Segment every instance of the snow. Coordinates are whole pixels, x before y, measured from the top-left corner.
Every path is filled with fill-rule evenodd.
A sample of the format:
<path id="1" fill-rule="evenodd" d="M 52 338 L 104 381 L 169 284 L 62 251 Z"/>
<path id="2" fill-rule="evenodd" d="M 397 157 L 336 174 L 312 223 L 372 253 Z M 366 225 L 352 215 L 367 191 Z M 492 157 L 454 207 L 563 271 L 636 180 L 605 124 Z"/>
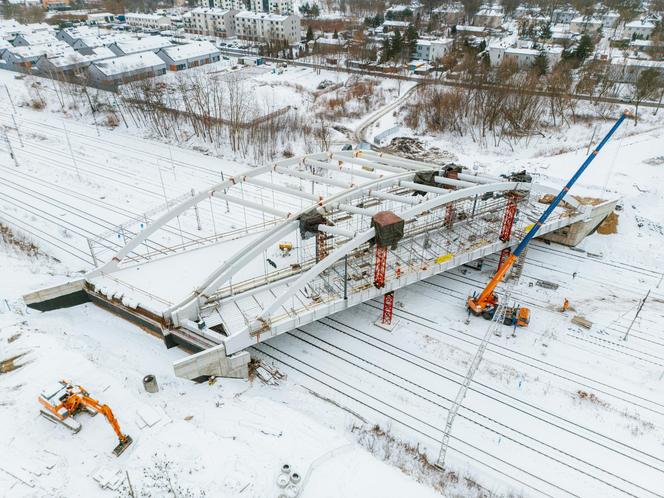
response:
<path id="1" fill-rule="evenodd" d="M 219 51 L 212 43 L 204 41 L 199 41 L 171 47 L 162 48 L 161 52 L 165 54 L 174 61 L 185 60 L 195 58 L 199 58 L 212 55 L 219 55 Z"/>
<path id="2" fill-rule="evenodd" d="M 113 59 L 98 61 L 93 64 L 103 73 L 108 76 L 112 76 L 143 69 L 149 69 L 158 66 L 164 66 L 163 60 L 153 52 L 148 51 L 146 52 L 141 52 L 123 56 L 117 57 Z"/>
<path id="3" fill-rule="evenodd" d="M 171 364 L 188 353 L 166 348 L 160 340 L 90 304 L 46 313 L 24 309 L 20 294 L 77 277 L 90 266 L 86 237 L 109 231 L 100 241 L 114 249 L 121 243 L 120 224 L 136 230 L 139 221 L 163 211 L 166 196 L 171 201 L 249 167 L 224 150 L 208 155 L 144 137 L 139 127 L 95 128 L 92 117 L 57 107 L 55 92 L 47 82 L 40 88 L 49 104 L 44 112 L 23 107 L 39 79 L 22 82 L 2 70 L 0 83 L 9 87 L 25 147 L 21 149 L 15 130 L 8 129 L 19 167 L 0 149 L 0 220 L 21 235 L 31 231 L 47 240 L 32 238 L 43 250 L 60 258 L 28 257 L 19 249 L 0 242 L 0 360 L 25 352 L 16 371 L 0 374 L 0 422 L 6 435 L 0 467 L 0 490 L 11 496 L 98 495 L 103 493 L 97 481 L 130 480 L 134 489 L 155 496 L 164 496 L 164 468 L 180 487 L 194 495 L 275 497 L 278 470 L 286 461 L 304 477 L 312 467 L 303 496 L 438 496 L 431 472 L 419 474 L 407 448 L 399 451 L 372 432 L 373 424 L 435 460 L 449 405 L 486 328 L 486 321 L 467 320 L 462 300 L 487 281 L 497 261 L 488 260 L 483 271 L 463 269 L 422 282 L 396 293 L 398 325 L 390 334 L 373 326 L 382 303 L 370 302 L 257 346 L 251 354 L 288 375 L 271 386 L 255 381 L 219 379 L 213 384 L 194 384 L 174 377 Z M 661 333 L 663 289 L 664 136 L 660 113 L 646 109 L 637 126 L 625 122 L 571 192 L 596 197 L 622 197 L 617 235 L 592 234 L 577 250 L 537 243 L 531 247 L 515 299 L 533 308 L 530 328 L 493 338 L 454 426 L 448 464 L 462 483 L 445 491 L 450 496 L 474 495 L 462 482 L 467 475 L 484 487 L 478 492 L 538 496 L 531 486 L 558 497 L 565 491 L 583 496 L 655 495 L 661 488 L 663 342 Z M 519 146 L 479 147 L 469 136 L 420 136 L 428 146 L 437 146 L 480 173 L 497 174 L 527 168 L 538 182 L 562 185 L 587 155 L 592 136 L 596 142 L 612 122 L 582 120 L 568 128 L 551 129 Z M 83 427 L 77 436 L 39 417 L 36 395 L 61 377 L 80 383 L 109 405 L 135 443 L 118 459 L 110 453 L 117 440 L 102 417 L 77 416 Z M 239 72 L 252 80 L 254 98 L 308 106 L 306 91 L 313 91 L 322 79 L 345 83 L 339 74 L 290 68 L 283 74 Z M 342 124 L 354 129 L 369 121 L 371 135 L 399 124 L 399 115 L 377 104 L 378 125 L 366 115 Z M 412 84 L 381 81 L 388 106 Z M 162 287 L 174 298 L 189 290 L 187 280 L 172 278 Z M 639 302 L 650 289 L 651 294 L 627 341 L 622 340 Z M 161 392 L 148 395 L 140 383 L 145 374 L 156 374 Z M 82 252 L 87 264 L 54 246 L 66 241 Z M 588 332 L 570 323 L 576 313 L 595 323 Z M 215 219 L 229 228 L 241 214 L 233 212 Z M 167 257 L 149 278 L 158 286 L 157 277 L 169 269 Z M 190 252 L 192 272 L 205 271 L 195 261 L 206 249 Z M 13 126 L 9 103 L 0 114 L 2 125 Z M 192 215 L 181 219 L 185 232 L 196 231 Z M 556 292 L 533 284 L 544 279 L 560 285 Z M 139 267 L 128 267 L 123 277 L 133 283 Z M 575 311 L 557 311 L 566 296 Z M 67 135 L 78 160 L 74 167 L 67 143 Z M 29 201 L 38 211 L 28 213 L 20 203 Z M 216 254 L 210 265 L 221 264 L 226 254 Z M 177 229 L 164 244 L 179 242 Z M 227 243 L 250 243 L 250 235 Z"/>
<path id="4" fill-rule="evenodd" d="M 122 54 L 132 54 L 142 52 L 156 51 L 159 49 L 171 46 L 173 44 L 167 39 L 160 36 L 149 36 L 143 38 L 117 41 L 113 44 Z"/>

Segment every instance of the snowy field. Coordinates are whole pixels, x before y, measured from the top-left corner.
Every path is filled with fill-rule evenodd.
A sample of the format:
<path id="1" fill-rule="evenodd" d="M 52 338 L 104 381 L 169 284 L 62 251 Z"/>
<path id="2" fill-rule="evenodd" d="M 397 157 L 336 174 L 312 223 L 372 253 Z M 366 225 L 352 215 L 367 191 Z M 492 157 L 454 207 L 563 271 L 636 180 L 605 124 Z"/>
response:
<path id="1" fill-rule="evenodd" d="M 638 126 L 626 122 L 579 182 L 574 193 L 597 197 L 622 197 L 616 234 L 590 236 L 576 250 L 537 242 L 529 249 L 522 277 L 512 297 L 533 310 L 530 328 L 493 337 L 454 425 L 445 475 L 433 468 L 449 408 L 488 324 L 481 320 L 466 321 L 463 299 L 484 285 L 498 261 L 487 259 L 483 270 L 461 269 L 419 283 L 396 293 L 398 326 L 390 333 L 373 326 L 382 303 L 370 302 L 254 347 L 251 355 L 285 375 L 274 386 L 252 381 L 217 379 L 214 384 L 193 384 L 173 376 L 172 362 L 186 354 L 178 349 L 166 350 L 161 340 L 91 305 L 46 313 L 24 309 L 20 294 L 79 275 L 93 266 L 93 256 L 106 259 L 145 222 L 191 192 L 252 166 L 227 153 L 211 154 L 153 140 L 137 129 L 95 127 L 91 117 L 73 118 L 49 108 L 41 111 L 18 106 L 27 97 L 24 83 L 0 70 L 0 86 L 8 85 L 16 110 L 7 101 L 0 111 L 0 124 L 7 126 L 16 161 L 0 136 L 0 220 L 18 238 L 0 241 L 0 362 L 18 356 L 0 372 L 0 421 L 7 435 L 0 460 L 1 496 L 72 496 L 130 496 L 160 496 L 277 496 L 276 475 L 284 462 L 306 477 L 302 497 L 381 496 L 449 496 L 663 496 L 664 474 L 664 282 L 664 222 L 664 126 L 660 116 L 645 108 Z M 496 174 L 527 168 L 539 182 L 561 185 L 585 158 L 594 124 L 579 124 L 515 150 L 479 149 L 468 139 L 425 139 L 477 171 Z M 119 459 L 110 454 L 116 439 L 102 417 L 78 416 L 84 428 L 76 436 L 38 416 L 37 394 L 62 377 L 81 384 L 112 408 L 134 443 Z M 282 75 L 267 73 L 255 76 L 256 86 L 281 105 L 291 105 L 303 89 L 311 93 L 324 77 L 306 69 L 296 79 L 290 70 Z M 190 214 L 170 226 L 160 243 L 170 245 L 197 239 L 196 219 Z M 237 223 L 221 203 L 200 212 L 204 225 Z M 161 390 L 156 394 L 145 393 L 140 382 L 147 373 L 156 374 Z M 627 340 L 623 340 L 639 302 L 650 291 L 648 299 Z M 390 113 L 371 129 L 371 135 L 394 126 L 396 116 Z M 577 313 L 595 323 L 589 331 L 570 323 Z M 542 278 L 560 285 L 555 292 L 533 285 Z M 26 256 L 24 239 L 39 247 L 39 255 Z M 405 91 L 386 84 L 386 102 Z M 600 122 L 596 136 L 602 136 L 612 123 Z M 115 490 L 102 490 L 98 481 L 118 484 Z M 558 311 L 565 297 L 572 303 L 567 313 Z M 352 130 L 363 118 L 346 123 Z"/>

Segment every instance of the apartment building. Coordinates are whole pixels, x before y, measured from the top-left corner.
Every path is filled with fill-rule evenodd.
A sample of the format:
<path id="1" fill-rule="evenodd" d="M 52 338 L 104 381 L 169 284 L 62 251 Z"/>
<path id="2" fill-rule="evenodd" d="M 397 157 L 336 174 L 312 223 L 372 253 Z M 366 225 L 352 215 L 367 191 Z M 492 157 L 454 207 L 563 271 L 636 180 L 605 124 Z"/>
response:
<path id="1" fill-rule="evenodd" d="M 198 5 L 199 7 L 208 8 L 212 8 L 224 10 L 245 10 L 250 8 L 250 0 L 199 0 Z"/>
<path id="2" fill-rule="evenodd" d="M 417 41 L 415 53 L 413 54 L 415 59 L 431 62 L 439 60 L 449 52 L 453 45 L 453 39 L 436 39 L 434 40 L 420 39 Z"/>
<path id="3" fill-rule="evenodd" d="M 161 30 L 169 28 L 171 24 L 170 18 L 166 16 L 150 13 L 128 13 L 125 17 L 127 24 L 132 27 L 144 29 L 157 29 Z"/>
<path id="4" fill-rule="evenodd" d="M 235 15 L 239 12 L 236 10 L 226 10 L 218 8 L 211 8 L 199 7 L 189 12 L 183 16 L 184 27 L 186 32 L 196 34 L 207 36 L 212 36 L 225 38 L 235 36 Z"/>
<path id="5" fill-rule="evenodd" d="M 294 15 L 284 16 L 286 15 L 270 14 L 245 11 L 235 15 L 235 33 L 237 37 L 244 39 L 257 41 L 270 40 L 283 40 L 290 44 L 298 43 L 301 39 L 300 24 L 300 18 Z"/>

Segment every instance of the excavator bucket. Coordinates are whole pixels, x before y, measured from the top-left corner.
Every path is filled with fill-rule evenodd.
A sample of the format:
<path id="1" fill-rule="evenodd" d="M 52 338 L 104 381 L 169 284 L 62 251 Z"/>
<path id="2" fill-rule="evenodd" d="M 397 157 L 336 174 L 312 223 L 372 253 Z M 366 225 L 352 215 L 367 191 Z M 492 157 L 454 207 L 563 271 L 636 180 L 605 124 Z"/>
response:
<path id="1" fill-rule="evenodd" d="M 131 436 L 127 435 L 124 441 L 122 441 L 114 448 L 113 453 L 119 457 L 133 442 L 133 438 L 132 440 Z"/>

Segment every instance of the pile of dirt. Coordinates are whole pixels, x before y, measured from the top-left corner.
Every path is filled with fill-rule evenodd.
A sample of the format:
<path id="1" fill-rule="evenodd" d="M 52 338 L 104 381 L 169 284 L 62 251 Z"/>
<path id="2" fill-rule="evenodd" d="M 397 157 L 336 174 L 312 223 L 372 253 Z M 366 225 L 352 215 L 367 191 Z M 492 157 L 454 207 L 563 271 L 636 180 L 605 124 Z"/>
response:
<path id="1" fill-rule="evenodd" d="M 571 196 L 575 199 L 582 205 L 590 205 L 595 206 L 601 204 L 605 200 L 599 198 L 578 196 Z M 538 201 L 539 203 L 546 204 L 550 204 L 554 200 L 556 196 L 552 194 L 544 194 Z M 560 204 L 560 206 L 569 209 L 574 209 L 570 204 L 563 200 Z"/>
<path id="2" fill-rule="evenodd" d="M 614 210 L 603 220 L 597 228 L 597 233 L 604 235 L 616 234 L 618 232 L 617 228 L 619 220 L 619 216 Z"/>
<path id="3" fill-rule="evenodd" d="M 388 152 L 409 159 L 427 162 L 440 163 L 454 162 L 458 161 L 458 157 L 451 152 L 442 150 L 436 147 L 426 148 L 421 140 L 410 137 L 394 137 L 386 148 Z"/>

